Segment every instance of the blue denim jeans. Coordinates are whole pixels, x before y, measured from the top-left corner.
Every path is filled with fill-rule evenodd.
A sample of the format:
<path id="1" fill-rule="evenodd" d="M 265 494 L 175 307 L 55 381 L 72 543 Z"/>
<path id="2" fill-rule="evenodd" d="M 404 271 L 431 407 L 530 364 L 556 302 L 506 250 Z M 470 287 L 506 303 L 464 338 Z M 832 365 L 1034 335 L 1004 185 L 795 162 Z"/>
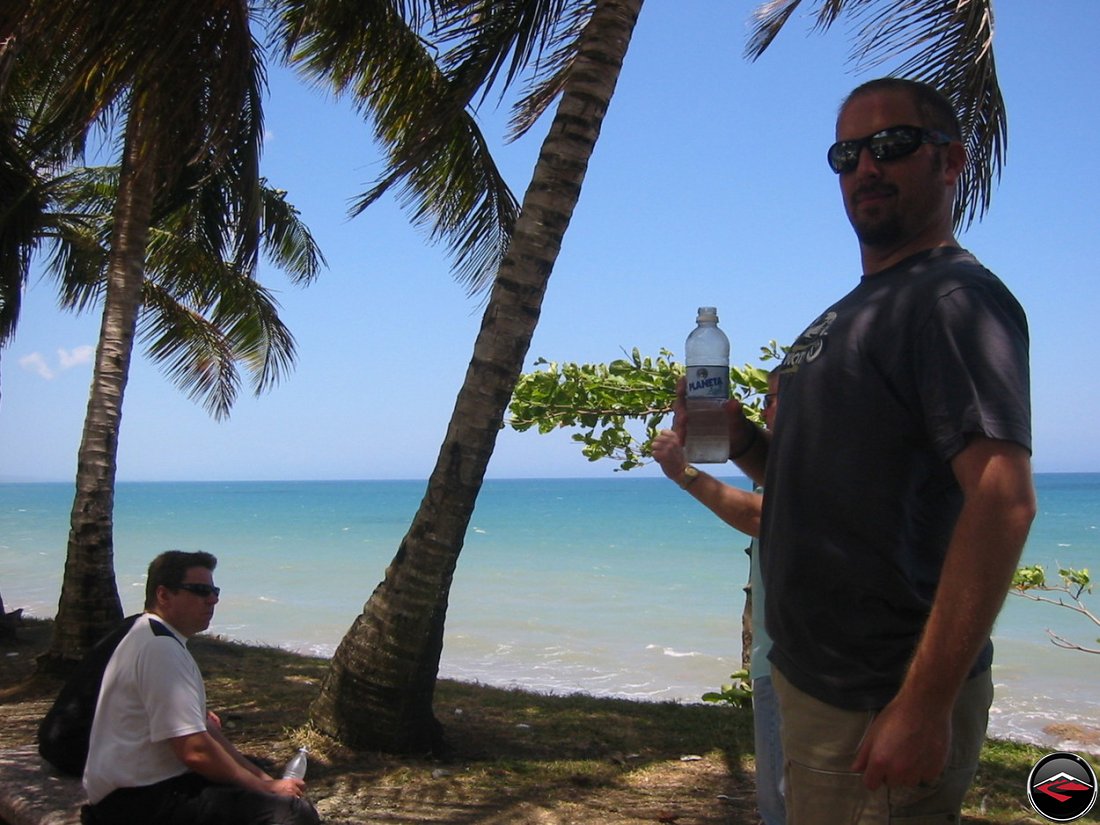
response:
<path id="1" fill-rule="evenodd" d="M 780 716 L 778 700 L 770 675 L 752 679 L 753 699 L 755 760 L 756 768 L 756 795 L 758 812 L 764 825 L 785 825 L 786 815 L 783 791 L 784 759 L 780 733 Z"/>

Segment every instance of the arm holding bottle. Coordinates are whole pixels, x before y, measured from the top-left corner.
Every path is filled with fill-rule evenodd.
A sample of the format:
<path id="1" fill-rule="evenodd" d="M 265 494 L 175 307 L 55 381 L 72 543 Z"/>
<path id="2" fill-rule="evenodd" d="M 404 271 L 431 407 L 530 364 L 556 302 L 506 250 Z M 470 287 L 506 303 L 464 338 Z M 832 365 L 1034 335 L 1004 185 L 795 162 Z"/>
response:
<path id="1" fill-rule="evenodd" d="M 226 747 L 226 741 L 218 729 L 209 729 L 205 731 L 172 738 L 168 740 L 178 759 L 190 770 L 216 783 L 237 785 L 254 791 L 292 797 L 303 797 L 305 783 L 298 779 L 274 779 L 251 764 L 247 764 L 236 756 L 236 749 L 231 746 Z"/>
<path id="2" fill-rule="evenodd" d="M 689 476 L 685 472 L 689 466 L 685 456 L 680 433 L 674 430 L 662 430 L 654 440 L 652 447 L 653 456 L 667 477 L 674 481 L 729 525 L 754 538 L 759 532 L 762 495 L 733 487 L 696 468 L 696 474 Z"/>
<path id="3" fill-rule="evenodd" d="M 696 468 L 690 470 L 683 447 L 685 441 L 687 417 L 685 399 L 685 384 L 683 380 L 678 384 L 672 429 L 661 431 L 652 444 L 652 454 L 664 473 L 729 525 L 750 536 L 756 537 L 759 533 L 762 498 L 760 494 L 735 488 Z M 759 447 L 749 441 L 764 441 L 768 435 L 745 418 L 739 401 L 731 399 L 726 408 L 730 415 L 730 441 L 732 446 L 747 444 L 749 448 L 745 453 L 745 457 L 756 457 Z M 753 430 L 741 429 L 745 424 Z"/>

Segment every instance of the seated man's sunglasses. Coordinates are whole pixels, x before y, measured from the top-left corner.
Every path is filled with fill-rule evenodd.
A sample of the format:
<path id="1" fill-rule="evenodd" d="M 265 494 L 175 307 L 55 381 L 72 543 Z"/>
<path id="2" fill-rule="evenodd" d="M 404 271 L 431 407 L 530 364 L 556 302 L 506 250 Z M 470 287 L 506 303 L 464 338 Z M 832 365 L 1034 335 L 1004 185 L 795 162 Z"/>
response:
<path id="1" fill-rule="evenodd" d="M 220 593 L 220 588 L 215 586 L 208 585 L 200 583 L 182 583 L 174 589 L 184 590 L 205 599 L 212 595 L 217 597 Z"/>
<path id="2" fill-rule="evenodd" d="M 887 128 L 863 138 L 836 142 L 829 148 L 827 157 L 830 168 L 837 174 L 853 171 L 858 165 L 861 152 L 865 148 L 869 150 L 873 158 L 878 161 L 889 161 L 903 157 L 913 153 L 923 144 L 945 145 L 952 142 L 951 138 L 942 132 L 906 125 L 900 125 Z"/>

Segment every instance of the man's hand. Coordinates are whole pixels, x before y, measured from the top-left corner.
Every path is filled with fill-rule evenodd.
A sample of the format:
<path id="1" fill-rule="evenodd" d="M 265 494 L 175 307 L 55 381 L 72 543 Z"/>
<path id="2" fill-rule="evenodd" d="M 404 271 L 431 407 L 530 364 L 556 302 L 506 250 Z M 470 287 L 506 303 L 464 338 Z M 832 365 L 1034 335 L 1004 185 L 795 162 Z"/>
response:
<path id="1" fill-rule="evenodd" d="M 297 798 L 304 797 L 305 781 L 295 778 L 289 778 L 287 779 L 274 779 L 267 783 L 267 789 L 269 793 Z"/>
<path id="2" fill-rule="evenodd" d="M 681 438 L 675 430 L 661 430 L 653 441 L 651 447 L 652 456 L 667 477 L 674 481 L 679 481 L 687 464 Z"/>
<path id="3" fill-rule="evenodd" d="M 730 442 L 732 446 L 745 443 L 751 436 L 751 428 L 756 427 L 746 418 L 742 403 L 736 396 L 732 396 L 724 403 L 724 410 L 727 416 L 729 424 Z M 688 416 L 686 404 L 686 379 L 680 378 L 677 384 L 676 398 L 673 405 L 674 418 L 671 430 L 677 437 L 680 445 L 685 444 L 688 422 Z"/>
<path id="4" fill-rule="evenodd" d="M 853 771 L 862 773 L 864 785 L 872 792 L 884 784 L 890 787 L 909 787 L 931 782 L 940 776 L 945 768 L 951 737 L 950 707 L 942 712 L 914 703 L 906 704 L 900 694 L 878 714 L 868 729 L 852 767 Z"/>

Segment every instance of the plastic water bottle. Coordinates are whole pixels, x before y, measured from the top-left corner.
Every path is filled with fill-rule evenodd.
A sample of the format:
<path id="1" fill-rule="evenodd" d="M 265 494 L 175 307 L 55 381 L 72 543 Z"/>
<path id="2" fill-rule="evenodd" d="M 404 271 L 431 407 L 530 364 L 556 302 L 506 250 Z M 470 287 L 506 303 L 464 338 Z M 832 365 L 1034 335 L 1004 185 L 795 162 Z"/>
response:
<path id="1" fill-rule="evenodd" d="M 308 749 L 303 747 L 290 759 L 285 768 L 282 777 L 284 779 L 304 779 L 306 773 Z"/>
<path id="2" fill-rule="evenodd" d="M 687 338 L 685 349 L 687 425 L 685 451 L 688 462 L 709 463 L 723 463 L 729 459 L 729 428 L 727 416 L 723 408 L 730 395 L 729 344 L 728 338 L 717 326 L 718 319 L 716 307 L 699 307 L 697 318 L 697 326 Z"/>

